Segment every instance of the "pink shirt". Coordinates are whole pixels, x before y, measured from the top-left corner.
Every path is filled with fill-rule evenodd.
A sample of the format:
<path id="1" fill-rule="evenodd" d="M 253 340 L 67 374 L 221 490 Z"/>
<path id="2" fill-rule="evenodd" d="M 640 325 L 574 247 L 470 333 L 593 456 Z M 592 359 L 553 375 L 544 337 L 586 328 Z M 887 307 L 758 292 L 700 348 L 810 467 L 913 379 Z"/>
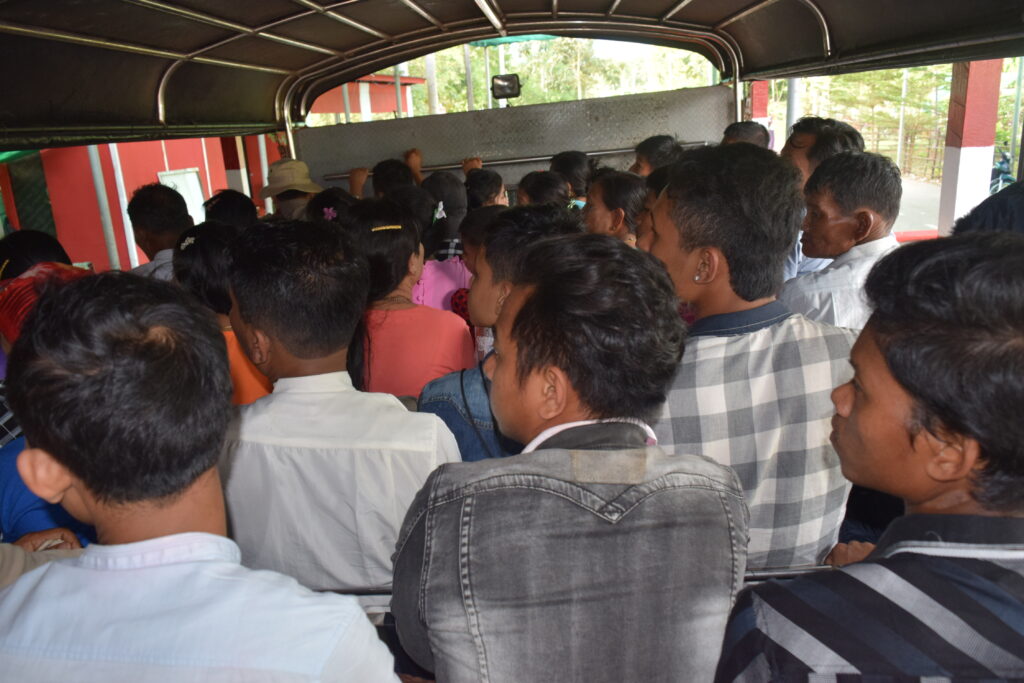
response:
<path id="1" fill-rule="evenodd" d="M 412 293 L 412 299 L 414 303 L 446 311 L 451 311 L 451 297 L 456 290 L 469 287 L 472 276 L 460 257 L 456 256 L 443 261 L 430 260 L 425 263 L 420 280 L 414 287 Z"/>

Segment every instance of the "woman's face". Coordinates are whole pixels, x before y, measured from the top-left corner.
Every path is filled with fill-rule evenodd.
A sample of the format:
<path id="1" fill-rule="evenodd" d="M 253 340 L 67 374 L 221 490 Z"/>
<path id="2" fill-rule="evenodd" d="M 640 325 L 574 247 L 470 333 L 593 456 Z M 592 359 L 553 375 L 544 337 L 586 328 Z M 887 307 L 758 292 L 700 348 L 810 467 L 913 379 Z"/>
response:
<path id="1" fill-rule="evenodd" d="M 584 207 L 582 213 L 588 232 L 595 234 L 613 234 L 616 228 L 614 212 L 610 211 L 604 201 L 603 190 L 600 183 L 595 183 L 590 188 L 587 194 L 587 202 Z"/>
<path id="2" fill-rule="evenodd" d="M 651 174 L 654 170 L 647 158 L 637 153 L 634 164 L 630 167 L 629 171 L 641 176 L 645 177 Z"/>

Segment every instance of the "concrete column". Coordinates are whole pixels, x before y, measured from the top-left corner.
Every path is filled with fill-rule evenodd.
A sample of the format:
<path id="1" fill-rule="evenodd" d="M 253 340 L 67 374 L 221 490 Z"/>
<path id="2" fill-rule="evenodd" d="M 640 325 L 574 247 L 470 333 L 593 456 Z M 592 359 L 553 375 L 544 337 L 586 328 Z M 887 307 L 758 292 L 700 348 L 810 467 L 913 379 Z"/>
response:
<path id="1" fill-rule="evenodd" d="M 953 77 L 950 96 L 939 214 L 939 231 L 941 235 L 948 235 L 955 220 L 965 214 L 988 196 L 995 138 L 1002 59 L 953 64 Z"/>

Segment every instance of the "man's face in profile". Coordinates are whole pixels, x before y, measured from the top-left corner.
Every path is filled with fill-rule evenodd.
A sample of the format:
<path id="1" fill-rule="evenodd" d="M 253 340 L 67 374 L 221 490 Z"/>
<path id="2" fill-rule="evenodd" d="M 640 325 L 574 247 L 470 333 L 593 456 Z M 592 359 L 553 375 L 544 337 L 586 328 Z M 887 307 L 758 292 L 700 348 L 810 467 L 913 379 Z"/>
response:
<path id="1" fill-rule="evenodd" d="M 814 166 L 808 156 L 810 149 L 814 146 L 817 136 L 811 133 L 793 133 L 780 152 L 780 156 L 790 161 L 799 171 L 802 177 L 801 188 L 806 185 L 807 181 L 814 170 Z"/>

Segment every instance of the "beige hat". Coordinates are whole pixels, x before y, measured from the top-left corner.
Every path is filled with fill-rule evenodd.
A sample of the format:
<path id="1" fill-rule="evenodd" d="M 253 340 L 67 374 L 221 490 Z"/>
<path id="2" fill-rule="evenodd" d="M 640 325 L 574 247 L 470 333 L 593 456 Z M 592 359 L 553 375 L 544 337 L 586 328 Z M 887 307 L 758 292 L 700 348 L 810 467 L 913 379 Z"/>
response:
<path id="1" fill-rule="evenodd" d="M 268 184 L 260 190 L 260 195 L 263 200 L 290 190 L 296 190 L 311 193 L 317 193 L 323 190 L 320 186 L 312 182 L 307 164 L 299 160 L 289 159 L 282 159 L 272 164 L 268 173 Z"/>

